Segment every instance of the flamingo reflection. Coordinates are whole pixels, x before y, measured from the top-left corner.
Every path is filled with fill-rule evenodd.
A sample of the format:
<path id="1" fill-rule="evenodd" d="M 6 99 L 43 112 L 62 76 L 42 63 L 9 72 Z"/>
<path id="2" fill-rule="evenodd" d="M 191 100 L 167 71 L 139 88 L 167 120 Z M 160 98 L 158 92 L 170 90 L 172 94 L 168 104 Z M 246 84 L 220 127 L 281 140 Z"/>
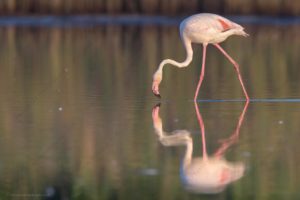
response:
<path id="1" fill-rule="evenodd" d="M 197 193 L 218 193 L 223 191 L 227 185 L 241 178 L 244 174 L 245 168 L 245 164 L 241 162 L 233 162 L 227 161 L 224 157 L 225 152 L 230 146 L 236 142 L 239 136 L 239 133 L 249 102 L 247 101 L 239 117 L 236 128 L 230 137 L 222 141 L 222 144 L 212 156 L 208 156 L 206 148 L 205 129 L 202 117 L 196 102 L 194 102 L 198 121 L 201 129 L 202 143 L 202 150 L 203 154 L 202 157 L 197 157 L 193 158 L 193 141 L 190 133 L 186 130 L 176 130 L 169 133 L 163 130 L 162 121 L 159 115 L 160 105 L 154 107 L 152 113 L 153 125 L 156 133 L 161 144 L 165 146 L 186 146 L 186 149 L 181 166 L 180 173 L 181 180 L 186 189 L 189 191 Z"/>

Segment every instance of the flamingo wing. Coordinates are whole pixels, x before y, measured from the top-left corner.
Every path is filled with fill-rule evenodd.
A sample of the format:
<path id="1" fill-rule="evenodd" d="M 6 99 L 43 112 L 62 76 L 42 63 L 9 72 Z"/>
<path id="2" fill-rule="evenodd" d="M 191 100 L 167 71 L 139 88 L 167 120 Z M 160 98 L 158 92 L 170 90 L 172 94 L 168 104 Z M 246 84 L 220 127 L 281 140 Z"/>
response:
<path id="1" fill-rule="evenodd" d="M 217 19 L 217 20 L 220 24 L 222 27 L 222 32 L 226 31 L 232 28 L 231 24 L 230 24 L 227 22 L 220 18 Z"/>

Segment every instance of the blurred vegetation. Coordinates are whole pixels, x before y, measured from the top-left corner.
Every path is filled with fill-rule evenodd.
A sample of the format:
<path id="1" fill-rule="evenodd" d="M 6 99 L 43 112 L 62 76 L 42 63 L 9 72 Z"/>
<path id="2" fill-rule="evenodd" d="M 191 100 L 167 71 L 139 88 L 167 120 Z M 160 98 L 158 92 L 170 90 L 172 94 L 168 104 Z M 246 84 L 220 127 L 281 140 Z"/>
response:
<path id="1" fill-rule="evenodd" d="M 77 14 L 141 14 L 158 15 L 156 14 L 165 15 L 184 15 L 201 12 L 212 12 L 220 14 L 237 14 L 241 15 L 243 14 L 254 15 L 258 14 L 263 15 L 290 15 L 295 16 L 300 14 L 300 2 L 296 0 L 192 0 L 188 1 L 182 0 L 120 0 L 42 0 L 24 0 L 20 1 L 16 0 L 0 0 L 0 14 L 5 15 L 10 14 L 8 15 L 41 14 L 56 14 L 60 15 Z"/>
<path id="2" fill-rule="evenodd" d="M 171 26 L 158 27 L 154 26 L 102 26 L 91 28 L 82 28 L 0 27 L 0 199 L 14 199 L 25 194 L 44 194 L 50 186 L 64 199 L 188 199 L 199 198 L 185 193 L 179 183 L 179 163 L 183 148 L 166 149 L 159 144 L 153 130 L 151 118 L 151 109 L 156 102 L 151 91 L 152 74 L 161 60 L 167 57 L 183 60 L 185 53 L 178 35 L 177 27 Z M 241 131 L 240 141 L 227 155 L 230 160 L 248 160 L 251 169 L 239 183 L 216 197 L 216 199 L 225 199 L 229 196 L 234 199 L 299 199 L 300 176 L 299 171 L 300 161 L 298 143 L 300 139 L 299 128 L 300 108 L 298 103 L 283 104 L 279 103 L 250 103 Z M 278 27 L 274 26 L 245 26 L 251 37 L 246 38 L 232 37 L 222 45 L 240 64 L 245 84 L 251 98 L 299 98 L 300 90 L 299 55 L 300 49 L 299 26 Z M 201 64 L 201 48 L 195 45 L 194 61 L 188 68 L 181 70 L 170 66 L 166 67 L 161 90 L 164 101 L 161 113 L 166 130 L 188 129 L 197 136 L 199 129 L 191 100 L 197 83 Z M 208 52 L 206 76 L 199 97 L 208 99 L 229 98 L 244 98 L 232 65 L 216 49 L 210 46 Z M 215 104 L 199 103 L 206 127 L 208 145 L 210 154 L 218 145 L 217 141 L 230 135 L 234 129 L 243 104 L 219 103 Z M 142 170 L 151 168 L 158 169 L 158 176 L 142 176 Z M 195 144 L 195 155 L 199 154 L 200 146 Z"/>

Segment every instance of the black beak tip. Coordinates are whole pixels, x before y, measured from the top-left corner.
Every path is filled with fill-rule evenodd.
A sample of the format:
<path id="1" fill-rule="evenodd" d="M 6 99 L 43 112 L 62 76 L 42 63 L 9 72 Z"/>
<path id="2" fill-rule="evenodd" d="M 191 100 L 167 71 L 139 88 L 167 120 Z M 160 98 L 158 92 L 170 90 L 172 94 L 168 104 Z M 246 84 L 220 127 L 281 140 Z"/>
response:
<path id="1" fill-rule="evenodd" d="M 153 108 L 161 107 L 161 103 L 157 103 Z"/>
<path id="2" fill-rule="evenodd" d="M 154 93 L 155 96 L 159 98 L 161 98 L 161 95 L 156 93 Z"/>

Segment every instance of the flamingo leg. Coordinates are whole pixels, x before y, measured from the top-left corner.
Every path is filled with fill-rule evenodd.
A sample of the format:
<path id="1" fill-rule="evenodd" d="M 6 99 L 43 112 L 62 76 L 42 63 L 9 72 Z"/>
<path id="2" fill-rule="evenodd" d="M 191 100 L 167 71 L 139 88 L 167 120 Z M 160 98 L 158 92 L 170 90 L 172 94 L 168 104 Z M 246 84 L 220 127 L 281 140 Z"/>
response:
<path id="1" fill-rule="evenodd" d="M 199 81 L 197 87 L 194 98 L 194 103 L 196 100 L 201 86 L 204 76 L 205 70 L 205 66 L 206 54 L 207 44 L 203 44 L 203 50 L 202 63 L 202 67 Z"/>
<path id="2" fill-rule="evenodd" d="M 223 143 L 219 149 L 218 149 L 214 155 L 216 157 L 222 157 L 226 150 L 233 144 L 237 141 L 240 133 L 240 129 L 243 122 L 244 121 L 244 117 L 248 107 L 249 103 L 247 100 L 244 106 L 243 110 L 239 117 L 237 126 L 235 130 L 231 136 L 227 139 L 225 139 Z"/>
<path id="3" fill-rule="evenodd" d="M 200 112 L 196 101 L 194 101 L 194 104 L 195 108 L 198 121 L 201 131 L 202 141 L 202 145 L 203 159 L 206 160 L 207 160 L 207 150 L 206 145 L 205 132 L 205 128 L 204 124 L 203 119 Z"/>
<path id="4" fill-rule="evenodd" d="M 218 44 L 214 44 L 225 56 L 234 66 L 238 76 L 238 78 L 242 87 L 243 91 L 247 101 L 249 101 L 249 97 L 246 90 L 243 82 L 242 79 L 239 69 L 239 66 L 237 62 L 227 54 L 225 50 Z"/>

